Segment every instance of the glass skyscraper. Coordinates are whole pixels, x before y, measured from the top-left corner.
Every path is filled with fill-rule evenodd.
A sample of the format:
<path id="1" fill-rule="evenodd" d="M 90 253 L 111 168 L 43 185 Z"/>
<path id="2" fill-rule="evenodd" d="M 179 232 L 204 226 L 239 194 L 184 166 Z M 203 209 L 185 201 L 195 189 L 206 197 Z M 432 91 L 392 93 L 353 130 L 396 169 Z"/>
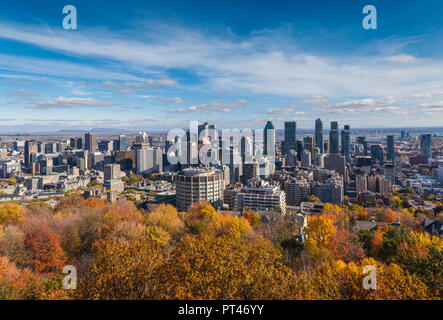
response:
<path id="1" fill-rule="evenodd" d="M 296 122 L 294 121 L 284 122 L 284 150 L 285 154 L 289 154 L 290 150 L 297 150 L 296 139 Z"/>
<path id="2" fill-rule="evenodd" d="M 320 149 L 320 153 L 324 153 L 324 145 L 323 128 L 323 124 L 321 120 L 322 119 L 316 119 L 315 124 L 315 142 L 316 146 Z"/>

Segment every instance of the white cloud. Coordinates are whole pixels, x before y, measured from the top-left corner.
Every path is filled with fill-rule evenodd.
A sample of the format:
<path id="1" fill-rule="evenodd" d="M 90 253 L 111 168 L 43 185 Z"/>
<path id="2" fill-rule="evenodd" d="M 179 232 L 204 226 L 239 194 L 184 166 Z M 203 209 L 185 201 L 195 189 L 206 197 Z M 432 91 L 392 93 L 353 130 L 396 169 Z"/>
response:
<path id="1" fill-rule="evenodd" d="M 400 54 L 400 55 L 391 56 L 384 59 L 390 62 L 402 64 L 412 64 L 420 62 L 421 60 L 411 55 L 404 54 Z"/>
<path id="2" fill-rule="evenodd" d="M 32 103 L 28 108 L 35 109 L 69 109 L 83 107 L 103 107 L 118 106 L 119 104 L 112 102 L 105 101 L 88 98 L 74 98 L 58 97 L 51 100 L 39 100 Z"/>
<path id="3" fill-rule="evenodd" d="M 247 101 L 242 99 L 234 101 L 227 102 L 229 101 L 219 101 L 207 104 L 201 104 L 197 106 L 192 106 L 185 108 L 179 108 L 166 111 L 172 113 L 176 113 L 199 112 L 208 112 L 229 113 L 236 109 L 240 109 L 246 106 Z"/>

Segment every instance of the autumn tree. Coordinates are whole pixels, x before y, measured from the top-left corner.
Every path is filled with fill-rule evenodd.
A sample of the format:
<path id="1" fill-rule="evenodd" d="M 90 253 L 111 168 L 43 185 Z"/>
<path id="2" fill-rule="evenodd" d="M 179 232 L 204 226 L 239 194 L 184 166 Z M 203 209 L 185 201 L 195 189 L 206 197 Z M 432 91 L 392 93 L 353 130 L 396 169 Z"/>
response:
<path id="1" fill-rule="evenodd" d="M 35 272 L 39 273 L 52 273 L 60 270 L 64 266 L 65 260 L 64 254 L 59 242 L 59 235 L 55 234 L 48 226 L 43 224 L 28 231 L 25 242 L 27 250 L 29 254 L 29 260 L 27 264 L 32 267 Z"/>

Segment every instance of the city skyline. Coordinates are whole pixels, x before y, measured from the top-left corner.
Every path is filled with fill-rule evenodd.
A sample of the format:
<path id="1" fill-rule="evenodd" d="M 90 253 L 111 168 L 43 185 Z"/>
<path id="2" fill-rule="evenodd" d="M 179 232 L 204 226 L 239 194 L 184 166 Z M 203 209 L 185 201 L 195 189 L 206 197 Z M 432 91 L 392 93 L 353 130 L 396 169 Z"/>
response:
<path id="1" fill-rule="evenodd" d="M 378 14 L 378 30 L 364 30 L 361 26 L 363 1 L 328 3 L 324 1 L 303 2 L 279 1 L 273 5 L 262 3 L 252 7 L 246 2 L 205 3 L 200 1 L 189 3 L 171 2 L 166 5 L 158 2 L 136 3 L 126 6 L 101 2 L 74 1 L 78 15 L 78 30 L 63 30 L 63 3 L 52 1 L 41 3 L 26 3 L 27 10 L 21 10 L 22 1 L 6 5 L 0 3 L 0 86 L 0 132 L 47 132 L 63 130 L 88 130 L 96 128 L 155 131 L 186 127 L 190 120 L 211 121 L 221 128 L 262 128 L 270 119 L 277 129 L 283 128 L 283 121 L 294 120 L 300 130 L 314 128 L 315 119 L 321 118 L 327 133 L 330 121 L 338 121 L 340 128 L 347 123 L 353 128 L 402 128 L 443 126 L 440 120 L 443 112 L 443 81 L 438 71 L 443 68 L 443 58 L 441 54 L 443 26 L 436 7 L 442 6 L 438 1 L 429 1 L 427 6 L 401 1 L 374 1 Z M 231 15 L 218 15 L 230 11 Z M 245 20 L 245 8 L 249 14 Z"/>

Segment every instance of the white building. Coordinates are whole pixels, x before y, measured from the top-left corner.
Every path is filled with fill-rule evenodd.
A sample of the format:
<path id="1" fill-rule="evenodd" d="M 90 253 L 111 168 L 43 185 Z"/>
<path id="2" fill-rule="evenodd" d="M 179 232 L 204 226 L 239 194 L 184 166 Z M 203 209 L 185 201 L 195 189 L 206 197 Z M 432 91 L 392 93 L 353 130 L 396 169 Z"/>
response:
<path id="1" fill-rule="evenodd" d="M 163 153 L 162 149 L 152 148 L 145 148 L 137 150 L 136 157 L 136 167 L 138 173 L 163 173 Z"/>
<path id="2" fill-rule="evenodd" d="M 258 211 L 274 210 L 278 207 L 283 215 L 286 213 L 286 196 L 285 192 L 281 190 L 276 186 L 272 186 L 262 180 L 258 179 L 253 179 L 247 186 L 242 188 L 241 192 L 237 194 L 235 203 L 235 207 L 248 207 L 253 210 Z"/>
<path id="3" fill-rule="evenodd" d="M 187 210 L 193 203 L 197 203 L 202 201 L 206 201 L 216 208 L 223 207 L 223 194 L 225 186 L 223 172 L 215 169 L 195 168 L 183 169 L 177 176 L 176 181 L 176 201 L 178 210 L 183 211 Z"/>

